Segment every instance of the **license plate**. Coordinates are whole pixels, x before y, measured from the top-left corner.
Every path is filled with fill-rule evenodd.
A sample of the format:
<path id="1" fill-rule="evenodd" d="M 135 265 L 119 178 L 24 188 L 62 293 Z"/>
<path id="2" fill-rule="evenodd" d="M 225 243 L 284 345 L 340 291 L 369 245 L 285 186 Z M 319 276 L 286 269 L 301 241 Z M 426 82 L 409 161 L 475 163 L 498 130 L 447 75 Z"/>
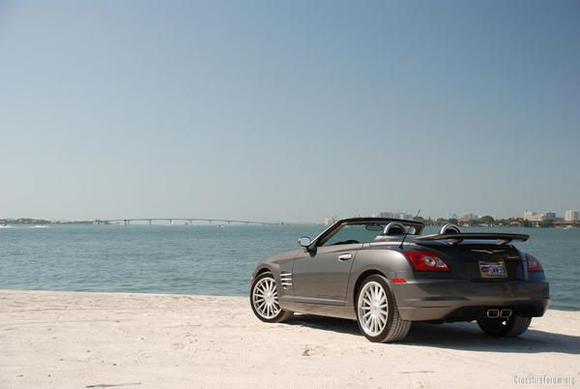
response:
<path id="1" fill-rule="evenodd" d="M 479 263 L 480 273 L 482 278 L 507 278 L 507 273 L 504 262 L 486 262 L 480 261 Z"/>

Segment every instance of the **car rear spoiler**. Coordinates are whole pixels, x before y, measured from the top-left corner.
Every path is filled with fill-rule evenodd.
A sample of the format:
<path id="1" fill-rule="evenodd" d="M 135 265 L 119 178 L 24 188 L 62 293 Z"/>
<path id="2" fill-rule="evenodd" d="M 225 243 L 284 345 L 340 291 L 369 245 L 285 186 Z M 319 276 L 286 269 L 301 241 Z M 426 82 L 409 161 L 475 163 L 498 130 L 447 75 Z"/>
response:
<path id="1" fill-rule="evenodd" d="M 529 235 L 524 234 L 502 233 L 461 233 L 457 234 L 435 234 L 416 237 L 413 239 L 419 243 L 423 241 L 451 241 L 456 244 L 466 240 L 494 240 L 498 241 L 498 244 L 505 244 L 515 240 L 516 241 L 526 241 L 529 239 Z"/>

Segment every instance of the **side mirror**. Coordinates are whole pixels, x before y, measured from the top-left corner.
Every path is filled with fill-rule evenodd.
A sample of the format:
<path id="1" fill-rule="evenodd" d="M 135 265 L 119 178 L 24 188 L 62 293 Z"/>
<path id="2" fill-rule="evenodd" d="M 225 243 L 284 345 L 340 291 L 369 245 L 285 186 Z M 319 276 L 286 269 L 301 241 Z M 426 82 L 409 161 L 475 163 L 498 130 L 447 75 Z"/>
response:
<path id="1" fill-rule="evenodd" d="M 298 244 L 303 247 L 306 248 L 307 248 L 311 245 L 312 241 L 312 239 L 311 238 L 307 236 L 304 236 L 298 239 Z"/>

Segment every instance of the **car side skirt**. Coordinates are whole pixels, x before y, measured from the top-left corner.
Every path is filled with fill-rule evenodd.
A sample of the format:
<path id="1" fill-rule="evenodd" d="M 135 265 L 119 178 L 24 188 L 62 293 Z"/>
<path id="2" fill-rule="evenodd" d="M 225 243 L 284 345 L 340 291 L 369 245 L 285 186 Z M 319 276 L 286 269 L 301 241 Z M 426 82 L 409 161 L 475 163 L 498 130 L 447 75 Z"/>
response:
<path id="1" fill-rule="evenodd" d="M 316 315 L 340 318 L 354 320 L 356 320 L 356 316 L 352 306 L 330 304 L 310 303 L 299 302 L 282 298 L 280 302 L 283 309 L 298 313 L 302 313 Z"/>

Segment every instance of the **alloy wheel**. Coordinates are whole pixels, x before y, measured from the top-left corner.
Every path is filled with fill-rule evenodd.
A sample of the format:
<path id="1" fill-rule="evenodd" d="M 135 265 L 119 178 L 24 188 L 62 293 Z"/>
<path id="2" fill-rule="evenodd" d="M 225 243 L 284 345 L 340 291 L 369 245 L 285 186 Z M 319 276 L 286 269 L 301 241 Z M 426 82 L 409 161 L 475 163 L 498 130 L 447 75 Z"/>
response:
<path id="1" fill-rule="evenodd" d="M 385 290 L 377 281 L 370 281 L 364 285 L 358 296 L 358 315 L 361 327 L 366 334 L 372 337 L 377 336 L 386 328 L 389 311 L 388 302 Z"/>
<path id="2" fill-rule="evenodd" d="M 270 277 L 263 277 L 255 285 L 252 292 L 252 303 L 256 312 L 265 319 L 274 319 L 280 312 L 281 308 L 278 299 L 278 295 L 274 278 Z"/>

